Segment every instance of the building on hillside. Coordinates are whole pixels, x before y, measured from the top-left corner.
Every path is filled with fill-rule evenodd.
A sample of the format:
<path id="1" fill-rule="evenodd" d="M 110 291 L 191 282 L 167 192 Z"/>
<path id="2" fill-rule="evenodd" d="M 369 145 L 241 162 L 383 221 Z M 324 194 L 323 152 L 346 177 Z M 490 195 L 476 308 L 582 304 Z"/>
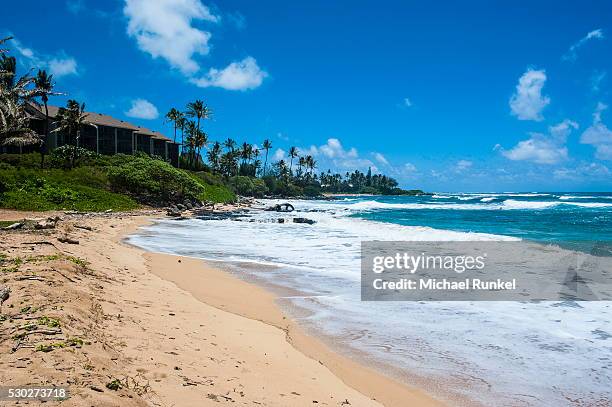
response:
<path id="1" fill-rule="evenodd" d="M 168 161 L 174 166 L 178 165 L 180 143 L 174 142 L 162 134 L 104 114 L 86 111 L 85 124 L 81 130 L 77 143 L 79 146 L 98 153 L 110 155 L 119 153 L 130 154 L 140 152 L 161 157 Z M 55 120 L 60 108 L 56 106 L 48 106 L 50 133 L 46 144 L 49 151 L 69 143 L 67 133 L 51 131 L 56 127 Z M 44 108 L 32 105 L 27 109 L 30 116 L 30 127 L 43 136 L 45 127 L 44 123 L 45 119 Z M 21 150 L 17 147 L 4 146 L 0 152 L 26 152 L 25 148 Z"/>

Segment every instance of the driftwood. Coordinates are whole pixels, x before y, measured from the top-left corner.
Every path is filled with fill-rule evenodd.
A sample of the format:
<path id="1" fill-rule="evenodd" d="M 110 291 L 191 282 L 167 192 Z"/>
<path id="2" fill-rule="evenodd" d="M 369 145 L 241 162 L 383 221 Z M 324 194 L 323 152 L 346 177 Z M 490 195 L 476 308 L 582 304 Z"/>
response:
<path id="1" fill-rule="evenodd" d="M 51 335 L 56 335 L 62 333 L 61 329 L 53 330 L 47 330 L 41 329 L 43 330 L 35 330 L 23 332 L 23 333 L 19 335 L 22 335 L 23 337 L 34 334 Z"/>
<path id="2" fill-rule="evenodd" d="M 54 243 L 47 241 L 36 241 L 34 242 L 23 242 L 20 244 L 25 245 L 50 245 L 56 248 L 57 248 Z"/>
<path id="3" fill-rule="evenodd" d="M 38 276 L 29 275 L 27 276 L 22 276 L 16 277 L 16 280 L 19 281 L 29 280 L 38 281 L 47 281 L 43 278 Z"/>
<path id="4" fill-rule="evenodd" d="M 86 230 L 91 231 L 93 230 L 93 228 L 89 226 L 85 225 L 81 225 L 75 224 L 74 227 L 77 228 Z"/>

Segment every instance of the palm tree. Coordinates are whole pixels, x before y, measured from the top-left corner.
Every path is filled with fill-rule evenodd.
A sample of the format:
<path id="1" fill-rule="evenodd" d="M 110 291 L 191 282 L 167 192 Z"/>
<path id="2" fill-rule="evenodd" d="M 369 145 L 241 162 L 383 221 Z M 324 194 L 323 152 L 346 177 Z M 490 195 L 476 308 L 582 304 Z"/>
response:
<path id="1" fill-rule="evenodd" d="M 292 174 L 292 163 L 294 158 L 298 157 L 299 153 L 297 147 L 293 146 L 289 149 L 290 164 L 289 173 Z"/>
<path id="2" fill-rule="evenodd" d="M 176 128 L 180 129 L 181 131 L 181 141 L 180 145 L 179 154 L 184 154 L 184 138 L 185 128 L 187 124 L 187 120 L 184 116 L 184 113 L 180 112 L 180 117 L 176 119 L 175 124 Z M 179 158 L 178 163 L 179 169 L 180 167 L 180 160 Z"/>
<path id="3" fill-rule="evenodd" d="M 231 152 L 233 152 L 235 149 L 236 143 L 233 139 L 229 138 L 225 141 L 223 142 L 223 146 L 229 150 Z"/>
<path id="4" fill-rule="evenodd" d="M 87 115 L 85 112 L 85 104 L 80 104 L 74 100 L 68 100 L 66 107 L 61 107 L 58 112 L 56 119 L 57 119 L 57 126 L 52 132 L 61 132 L 59 131 L 67 132 L 69 142 L 73 147 L 71 157 L 71 162 L 70 167 L 73 168 L 76 157 L 77 151 L 76 147 L 80 138 L 80 132 L 85 122 Z"/>
<path id="5" fill-rule="evenodd" d="M 204 132 L 200 130 L 196 130 L 195 136 L 194 139 L 194 146 L 196 150 L 196 165 L 197 163 L 201 157 L 201 149 L 207 145 L 208 141 L 208 135 Z"/>
<path id="6" fill-rule="evenodd" d="M 5 56 L 6 50 L 0 48 L 0 144 L 25 145 L 40 143 L 40 138 L 33 130 L 29 128 L 29 120 L 26 111 L 26 106 L 30 105 L 40 94 L 39 90 L 33 87 L 34 79 L 27 74 L 16 80 L 16 58 Z M 13 37 L 8 37 L 0 40 L 1 45 Z"/>
<path id="7" fill-rule="evenodd" d="M 174 126 L 174 143 L 177 143 L 176 142 L 178 123 L 183 117 L 183 113 L 178 110 L 175 108 L 171 108 L 165 116 L 165 122 L 172 122 Z"/>
<path id="8" fill-rule="evenodd" d="M 316 162 L 312 156 L 311 155 L 307 155 L 305 158 L 305 165 L 307 169 L 310 169 L 309 173 L 312 175 L 312 171 L 316 168 Z"/>
<path id="9" fill-rule="evenodd" d="M 45 109 L 45 137 L 41 141 L 40 145 L 41 163 L 41 168 L 44 168 L 44 158 L 46 151 L 46 143 L 49 137 L 49 121 L 48 102 L 49 96 L 53 94 L 52 91 L 54 86 L 53 79 L 53 75 L 48 75 L 45 70 L 39 70 L 34 81 L 35 86 L 39 93 Z"/>
<path id="10" fill-rule="evenodd" d="M 201 119 L 208 119 L 212 117 L 212 111 L 208 108 L 204 102 L 200 100 L 196 100 L 196 101 L 188 103 L 187 107 L 186 116 L 193 118 L 197 118 L 197 129 L 200 130 L 200 123 Z"/>
<path id="11" fill-rule="evenodd" d="M 240 154 L 243 161 L 243 164 L 246 164 L 246 162 L 251 160 L 253 154 L 253 150 L 252 145 L 247 143 L 248 142 L 244 142 L 240 151 Z"/>
<path id="12" fill-rule="evenodd" d="M 188 160 L 190 164 L 193 164 L 194 155 L 195 151 L 195 139 L 197 130 L 195 121 L 190 120 L 186 122 L 185 128 L 187 135 L 186 144 L 188 147 L 188 155 L 189 159 Z"/>
<path id="13" fill-rule="evenodd" d="M 266 151 L 265 158 L 263 173 L 263 174 L 265 178 L 267 163 L 268 155 L 269 151 L 272 147 L 272 144 L 270 140 L 269 139 L 265 139 L 262 145 L 263 149 Z"/>
<path id="14" fill-rule="evenodd" d="M 220 156 L 222 149 L 221 144 L 217 141 L 213 145 L 207 152 L 207 157 L 210 164 L 214 172 L 219 172 Z"/>

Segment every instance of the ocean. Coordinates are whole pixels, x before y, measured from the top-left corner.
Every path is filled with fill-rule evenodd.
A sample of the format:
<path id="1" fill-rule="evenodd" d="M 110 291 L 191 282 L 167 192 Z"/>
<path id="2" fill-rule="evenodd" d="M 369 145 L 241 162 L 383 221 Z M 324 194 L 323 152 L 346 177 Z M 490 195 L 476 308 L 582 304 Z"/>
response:
<path id="1" fill-rule="evenodd" d="M 454 405 L 471 404 L 514 406 L 571 406 L 612 405 L 612 302 L 543 301 L 539 302 L 366 302 L 360 301 L 360 245 L 363 240 L 400 241 L 425 241 L 522 240 L 587 253 L 598 247 L 597 255 L 612 256 L 612 193 L 565 193 L 444 193 L 414 197 L 338 197 L 328 200 L 293 200 L 296 211 L 290 214 L 254 210 L 237 219 L 217 219 L 163 220 L 142 229 L 128 239 L 130 243 L 147 250 L 196 257 L 213 261 L 235 274 L 289 290 L 279 298 L 280 305 L 309 331 L 325 339 L 337 350 L 375 366 L 403 380 L 418 384 Z M 316 221 L 313 225 L 291 223 L 292 217 L 304 217 Z M 282 201 L 261 200 L 258 206 L 262 208 Z"/>

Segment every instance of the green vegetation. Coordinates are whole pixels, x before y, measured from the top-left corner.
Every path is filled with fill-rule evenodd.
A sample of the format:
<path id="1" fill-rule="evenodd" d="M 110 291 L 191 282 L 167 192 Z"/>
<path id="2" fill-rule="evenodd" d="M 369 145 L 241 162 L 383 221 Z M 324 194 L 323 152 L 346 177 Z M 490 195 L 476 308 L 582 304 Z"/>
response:
<path id="1" fill-rule="evenodd" d="M 156 206 L 195 200 L 215 202 L 233 202 L 237 198 L 222 178 L 209 173 L 197 173 L 175 168 L 165 161 L 144 155 L 130 155 L 102 156 L 83 149 L 76 153 L 73 168 L 66 164 L 71 161 L 66 154 L 66 149 L 60 148 L 52 152 L 43 169 L 39 168 L 41 158 L 39 153 L 21 154 L 0 154 L 0 206 L 13 209 L 38 211 L 53 210 L 102 211 L 108 210 L 119 211 L 135 209 L 141 204 Z M 1 225 L 8 226 L 11 222 Z"/>
<path id="2" fill-rule="evenodd" d="M 116 210 L 127 210 L 137 208 L 137 204 L 134 200 L 127 196 L 114 193 L 101 187 L 99 178 L 101 174 L 78 171 L 72 173 L 62 170 L 50 169 L 46 170 L 18 168 L 0 169 L 0 206 L 13 209 L 40 211 L 49 210 L 57 210 L 102 211 L 109 209 Z"/>

